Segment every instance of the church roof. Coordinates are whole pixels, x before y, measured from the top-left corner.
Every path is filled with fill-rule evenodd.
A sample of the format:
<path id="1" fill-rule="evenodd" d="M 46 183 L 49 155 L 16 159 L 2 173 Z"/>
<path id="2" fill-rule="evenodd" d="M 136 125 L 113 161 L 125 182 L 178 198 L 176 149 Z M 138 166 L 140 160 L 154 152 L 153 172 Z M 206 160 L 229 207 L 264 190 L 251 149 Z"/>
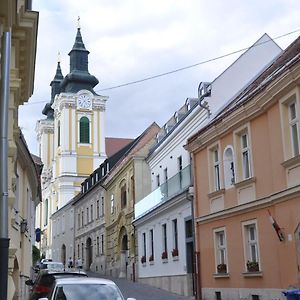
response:
<path id="1" fill-rule="evenodd" d="M 106 147 L 106 154 L 109 158 L 110 157 L 113 155 L 128 144 L 133 141 L 133 139 L 125 138 L 106 137 L 105 139 Z"/>

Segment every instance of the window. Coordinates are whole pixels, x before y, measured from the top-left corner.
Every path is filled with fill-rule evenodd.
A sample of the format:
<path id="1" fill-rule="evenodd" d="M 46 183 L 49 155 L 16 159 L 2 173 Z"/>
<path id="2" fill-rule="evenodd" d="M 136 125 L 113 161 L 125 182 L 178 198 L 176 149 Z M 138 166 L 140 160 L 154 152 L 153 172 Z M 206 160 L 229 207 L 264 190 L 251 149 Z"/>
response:
<path id="1" fill-rule="evenodd" d="M 163 248 L 163 252 L 167 253 L 168 249 L 167 248 L 167 224 L 163 224 L 162 227 L 162 238 L 163 238 L 162 242 Z"/>
<path id="2" fill-rule="evenodd" d="M 80 124 L 79 128 L 80 134 L 80 143 L 89 143 L 90 141 L 89 123 L 89 119 L 86 117 L 81 117 L 80 120 Z"/>
<path id="3" fill-rule="evenodd" d="M 115 213 L 114 212 L 114 196 L 112 193 L 111 198 L 111 214 Z"/>
<path id="4" fill-rule="evenodd" d="M 222 229 L 218 229 L 214 230 L 215 246 L 215 253 L 216 265 L 217 273 L 226 273 L 228 272 L 227 265 L 227 258 L 226 241 L 225 228 L 220 228 Z"/>
<path id="5" fill-rule="evenodd" d="M 61 144 L 60 137 L 60 130 L 61 132 L 60 127 L 60 121 L 58 121 L 57 130 L 58 138 L 57 142 L 58 144 L 58 148 Z"/>
<path id="6" fill-rule="evenodd" d="M 99 236 L 97 236 L 97 256 L 99 256 L 100 245 L 99 242 Z"/>
<path id="7" fill-rule="evenodd" d="M 79 259 L 80 255 L 80 246 L 78 243 L 77 248 L 77 256 Z"/>
<path id="8" fill-rule="evenodd" d="M 103 256 L 104 252 L 104 236 L 102 233 L 101 238 L 101 253 Z"/>
<path id="9" fill-rule="evenodd" d="M 45 200 L 44 213 L 44 226 L 47 226 L 48 224 L 48 199 Z"/>
<path id="10" fill-rule="evenodd" d="M 96 212 L 97 220 L 100 216 L 100 202 L 99 204 L 100 200 L 97 200 L 96 207 Z"/>
<path id="11" fill-rule="evenodd" d="M 258 241 L 257 226 L 256 221 L 249 221 L 244 223 L 243 223 L 244 245 L 245 258 L 247 270 L 248 271 L 252 272 L 253 271 L 259 271 L 259 252 Z"/>
<path id="12" fill-rule="evenodd" d="M 251 125 L 247 124 L 241 128 L 237 131 L 234 132 L 234 139 L 235 157 L 233 157 L 235 160 L 234 169 L 236 182 L 242 181 L 253 177 L 252 161 L 251 154 L 251 147 L 250 130 L 250 126 Z"/>
<path id="13" fill-rule="evenodd" d="M 178 251 L 178 232 L 177 223 L 177 219 L 173 219 L 175 220 L 172 220 L 173 232 L 173 249 L 177 249 Z"/>
<path id="14" fill-rule="evenodd" d="M 249 134 L 245 133 L 241 135 L 241 145 L 242 161 L 243 179 L 247 179 L 251 177 L 250 166 L 250 153 L 248 139 L 248 135 Z"/>
<path id="15" fill-rule="evenodd" d="M 153 229 L 151 229 L 150 232 L 149 236 L 150 240 L 150 258 L 151 256 L 153 261 L 154 259 L 154 238 Z"/>
<path id="16" fill-rule="evenodd" d="M 84 256 L 84 245 L 82 242 L 81 247 L 81 253 L 82 255 L 81 257 L 83 260 Z"/>
<path id="17" fill-rule="evenodd" d="M 92 222 L 93 220 L 93 204 L 91 204 L 90 209 L 90 217 L 92 218 L 90 218 Z"/>
<path id="18" fill-rule="evenodd" d="M 219 148 L 220 147 L 216 146 L 210 149 L 211 172 L 212 190 L 213 191 L 219 191 L 221 187 L 220 176 L 220 167 L 219 152 Z"/>
<path id="19" fill-rule="evenodd" d="M 101 216 L 104 216 L 104 197 L 101 197 Z"/>
<path id="20" fill-rule="evenodd" d="M 143 256 L 147 257 L 146 256 L 147 252 L 146 254 L 146 235 L 145 231 L 142 235 L 143 242 L 142 240 L 143 246 Z"/>
<path id="21" fill-rule="evenodd" d="M 124 184 L 121 188 L 121 207 L 122 209 L 126 207 L 127 203 L 127 197 L 126 184 Z"/>
<path id="22" fill-rule="evenodd" d="M 82 210 L 81 215 L 81 225 L 83 228 L 84 224 L 84 213 Z"/>
<path id="23" fill-rule="evenodd" d="M 86 223 L 89 223 L 89 209 L 87 206 L 86 211 Z"/>
<path id="24" fill-rule="evenodd" d="M 78 213 L 78 230 L 80 227 L 80 213 Z"/>
<path id="25" fill-rule="evenodd" d="M 160 178 L 159 173 L 156 177 L 157 188 L 158 187 L 160 186 Z"/>
<path id="26" fill-rule="evenodd" d="M 182 164 L 182 156 L 179 156 L 177 159 L 178 169 L 179 179 L 179 183 L 181 189 L 182 186 L 182 167 L 183 169 Z"/>
<path id="27" fill-rule="evenodd" d="M 299 123 L 297 115 L 297 111 L 296 102 L 291 102 L 288 107 L 289 113 L 289 119 L 290 135 L 292 150 L 292 156 L 294 157 L 298 155 L 299 155 Z"/>
<path id="28" fill-rule="evenodd" d="M 234 161 L 233 163 L 233 150 L 231 146 L 228 146 L 224 151 L 224 159 L 223 157 L 224 165 L 224 178 L 225 188 L 229 188 L 232 187 L 235 182 Z"/>

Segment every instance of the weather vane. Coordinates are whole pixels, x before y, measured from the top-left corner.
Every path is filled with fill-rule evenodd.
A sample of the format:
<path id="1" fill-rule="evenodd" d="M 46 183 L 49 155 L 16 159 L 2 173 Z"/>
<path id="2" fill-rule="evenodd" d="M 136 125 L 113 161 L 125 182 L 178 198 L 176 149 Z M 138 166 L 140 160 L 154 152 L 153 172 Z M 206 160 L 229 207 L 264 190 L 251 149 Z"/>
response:
<path id="1" fill-rule="evenodd" d="M 77 28 L 80 29 L 80 16 L 78 16 L 77 23 Z"/>
<path id="2" fill-rule="evenodd" d="M 57 62 L 60 63 L 61 62 L 60 51 L 58 51 Z"/>

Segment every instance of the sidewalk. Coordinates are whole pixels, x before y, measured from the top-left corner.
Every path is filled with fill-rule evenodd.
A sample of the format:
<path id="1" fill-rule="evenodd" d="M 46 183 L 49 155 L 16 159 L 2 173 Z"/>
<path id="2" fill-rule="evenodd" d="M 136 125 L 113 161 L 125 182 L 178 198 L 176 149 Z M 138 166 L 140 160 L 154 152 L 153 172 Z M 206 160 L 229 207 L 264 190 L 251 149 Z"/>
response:
<path id="1" fill-rule="evenodd" d="M 111 280 L 115 282 L 120 289 L 123 294 L 125 299 L 130 298 L 134 298 L 138 300 L 194 300 L 194 297 L 187 297 L 168 292 L 164 290 L 148 285 L 137 282 L 128 281 L 127 279 L 119 278 L 115 278 L 108 276 L 103 276 L 98 273 L 87 271 L 88 277 L 97 277 L 106 278 Z"/>

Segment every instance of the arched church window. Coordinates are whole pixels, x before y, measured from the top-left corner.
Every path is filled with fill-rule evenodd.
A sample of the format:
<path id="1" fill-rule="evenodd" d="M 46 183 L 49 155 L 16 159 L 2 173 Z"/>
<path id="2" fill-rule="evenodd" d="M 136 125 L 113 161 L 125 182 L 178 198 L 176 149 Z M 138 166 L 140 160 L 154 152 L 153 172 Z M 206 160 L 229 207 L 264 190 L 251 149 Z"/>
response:
<path id="1" fill-rule="evenodd" d="M 233 157 L 233 148 L 230 146 L 229 146 L 225 148 L 224 153 L 224 158 L 223 156 L 224 162 L 224 174 L 225 184 L 225 188 L 230 188 L 235 182 L 234 162 Z"/>
<path id="2" fill-rule="evenodd" d="M 86 117 L 81 117 L 80 122 L 80 143 L 88 143 L 90 142 L 89 131 L 89 119 Z"/>

